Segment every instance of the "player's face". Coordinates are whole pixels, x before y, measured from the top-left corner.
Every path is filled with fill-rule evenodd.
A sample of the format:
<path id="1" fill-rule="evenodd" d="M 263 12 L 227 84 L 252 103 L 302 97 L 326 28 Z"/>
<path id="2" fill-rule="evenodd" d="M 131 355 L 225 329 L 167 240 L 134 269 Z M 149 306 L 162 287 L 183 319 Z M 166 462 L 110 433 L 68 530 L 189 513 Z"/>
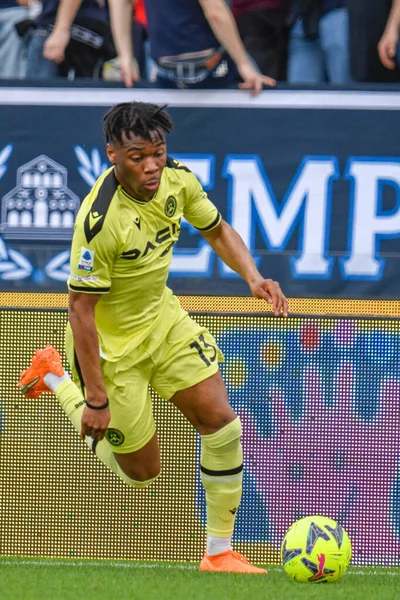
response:
<path id="1" fill-rule="evenodd" d="M 117 179 L 124 189 L 133 197 L 143 201 L 148 201 L 153 197 L 159 186 L 162 173 L 166 163 L 166 151 L 165 134 L 161 129 L 160 131 L 151 132 L 151 141 L 132 133 L 129 138 L 122 134 L 122 144 L 116 142 L 111 144 L 107 144 L 107 151 L 109 159 L 115 166 L 115 171 Z"/>

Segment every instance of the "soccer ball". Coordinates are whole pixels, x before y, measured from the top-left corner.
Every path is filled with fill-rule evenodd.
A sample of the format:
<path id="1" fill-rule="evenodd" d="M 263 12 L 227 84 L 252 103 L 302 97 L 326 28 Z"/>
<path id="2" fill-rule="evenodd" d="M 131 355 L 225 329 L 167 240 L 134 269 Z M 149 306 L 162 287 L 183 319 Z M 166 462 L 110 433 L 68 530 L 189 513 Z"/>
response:
<path id="1" fill-rule="evenodd" d="M 297 582 L 307 582 L 312 583 L 333 582 L 341 578 L 345 573 L 350 562 L 352 550 L 350 540 L 345 530 L 334 520 L 321 516 L 310 516 L 299 520 L 290 526 L 284 537 L 281 548 L 281 558 L 284 569 L 289 576 Z"/>

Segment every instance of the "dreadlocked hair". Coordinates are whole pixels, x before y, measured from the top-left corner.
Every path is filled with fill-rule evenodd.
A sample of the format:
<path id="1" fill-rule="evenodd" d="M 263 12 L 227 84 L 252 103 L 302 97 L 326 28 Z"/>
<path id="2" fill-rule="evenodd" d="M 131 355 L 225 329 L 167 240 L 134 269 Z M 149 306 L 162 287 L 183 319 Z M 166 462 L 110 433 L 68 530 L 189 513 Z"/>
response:
<path id="1" fill-rule="evenodd" d="M 137 102 L 128 102 L 118 104 L 108 111 L 103 118 L 104 135 L 107 143 L 114 141 L 121 143 L 123 133 L 128 139 L 131 133 L 144 138 L 152 142 L 151 133 L 155 132 L 161 137 L 159 129 L 161 129 L 166 133 L 170 133 L 174 127 L 171 118 L 165 111 L 166 105 L 161 107 L 151 103 Z"/>

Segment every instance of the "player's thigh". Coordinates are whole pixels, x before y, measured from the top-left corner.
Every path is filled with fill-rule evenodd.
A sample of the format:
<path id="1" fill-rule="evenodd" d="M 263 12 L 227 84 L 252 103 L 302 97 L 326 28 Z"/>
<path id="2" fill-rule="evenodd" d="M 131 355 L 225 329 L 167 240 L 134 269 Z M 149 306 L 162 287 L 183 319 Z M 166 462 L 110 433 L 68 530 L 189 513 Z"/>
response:
<path id="1" fill-rule="evenodd" d="M 133 366 L 124 361 L 112 362 L 101 360 L 102 373 L 110 405 L 111 419 L 106 434 L 106 439 L 116 454 L 126 454 L 136 452 L 145 447 L 153 437 L 156 431 L 152 411 L 152 402 L 148 387 L 150 375 L 150 366 L 147 361 Z"/>
<path id="2" fill-rule="evenodd" d="M 223 356 L 215 340 L 208 330 L 202 327 L 186 315 L 169 331 L 162 349 L 162 355 L 158 356 L 157 365 L 150 383 L 160 396 L 173 402 L 196 429 L 201 433 L 210 433 L 217 430 L 234 419 L 235 414 L 229 404 L 226 389 L 217 364 L 223 361 Z"/>
<path id="3" fill-rule="evenodd" d="M 191 387 L 176 392 L 170 400 L 183 414 L 201 435 L 211 434 L 217 431 L 235 419 L 236 415 L 229 403 L 225 385 L 219 370 L 217 373 Z"/>
<path id="4" fill-rule="evenodd" d="M 156 432 L 151 439 L 142 447 L 137 451 L 124 454 L 114 452 L 114 456 L 121 468 L 127 476 L 136 481 L 148 481 L 158 476 L 161 469 L 161 464 L 159 444 Z"/>
<path id="5" fill-rule="evenodd" d="M 133 366 L 129 358 L 113 363 L 101 360 L 102 373 L 110 405 L 111 420 L 106 435 L 106 439 L 113 449 L 114 453 L 125 454 L 136 452 L 148 445 L 158 451 L 158 444 L 149 444 L 155 434 L 155 425 L 152 413 L 152 401 L 148 389 L 151 367 L 149 360 Z M 85 386 L 74 347 L 72 332 L 68 325 L 66 332 L 65 348 L 73 379 L 85 397 Z"/>
<path id="6" fill-rule="evenodd" d="M 80 369 L 78 360 L 76 355 L 75 350 L 72 331 L 69 322 L 66 327 L 65 336 L 65 352 L 70 368 L 71 375 L 74 382 L 80 390 L 83 396 L 85 396 L 85 390 L 83 378 Z"/>

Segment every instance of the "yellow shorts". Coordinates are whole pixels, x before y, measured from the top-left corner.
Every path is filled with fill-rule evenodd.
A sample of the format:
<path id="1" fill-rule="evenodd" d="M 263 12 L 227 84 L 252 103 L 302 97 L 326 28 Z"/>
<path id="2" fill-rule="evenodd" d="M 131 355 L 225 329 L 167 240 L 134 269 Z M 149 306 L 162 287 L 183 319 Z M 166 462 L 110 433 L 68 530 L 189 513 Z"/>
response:
<path id="1" fill-rule="evenodd" d="M 106 438 L 116 453 L 127 453 L 139 450 L 152 438 L 156 430 L 152 412 L 152 402 L 149 390 L 149 385 L 163 398 L 168 400 L 178 391 L 191 387 L 215 374 L 218 370 L 218 363 L 225 360 L 212 335 L 188 316 L 180 306 L 165 338 L 154 350 L 154 339 L 142 343 L 129 354 L 115 363 L 101 359 L 101 367 L 110 405 L 111 419 Z M 66 335 L 66 350 L 75 383 L 82 389 L 81 380 L 73 346 L 72 335 Z M 148 351 L 150 343 L 152 351 Z"/>

